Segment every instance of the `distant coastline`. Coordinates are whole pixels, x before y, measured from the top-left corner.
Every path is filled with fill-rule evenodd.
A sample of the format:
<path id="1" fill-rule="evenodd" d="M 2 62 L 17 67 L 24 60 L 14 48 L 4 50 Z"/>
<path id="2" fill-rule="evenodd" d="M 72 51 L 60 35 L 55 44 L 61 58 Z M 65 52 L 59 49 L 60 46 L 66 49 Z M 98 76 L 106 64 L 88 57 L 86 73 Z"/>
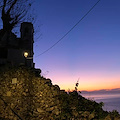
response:
<path id="1" fill-rule="evenodd" d="M 99 103 L 99 102 L 103 102 L 104 104 L 103 108 L 105 111 L 109 111 L 116 110 L 120 113 L 120 106 L 119 108 L 120 104 L 120 88 L 116 88 L 118 89 L 106 90 L 93 91 L 87 92 L 89 91 L 83 91 L 82 90 L 81 95 L 88 99 L 93 100 Z"/>
<path id="2" fill-rule="evenodd" d="M 84 94 L 92 93 L 93 95 L 93 93 L 96 94 L 96 93 L 99 94 L 97 93 L 102 94 L 106 94 L 104 93 L 109 94 L 107 93 L 111 94 L 116 93 L 117 94 L 118 93 L 119 95 L 120 91 L 120 88 L 117 88 L 113 89 L 104 89 L 91 91 L 80 91 Z"/>

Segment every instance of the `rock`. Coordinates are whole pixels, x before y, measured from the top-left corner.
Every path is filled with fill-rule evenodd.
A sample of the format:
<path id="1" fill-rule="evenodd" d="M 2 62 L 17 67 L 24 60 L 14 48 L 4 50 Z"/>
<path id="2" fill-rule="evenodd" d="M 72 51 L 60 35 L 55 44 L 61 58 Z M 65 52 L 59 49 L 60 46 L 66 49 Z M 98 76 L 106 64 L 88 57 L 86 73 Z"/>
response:
<path id="1" fill-rule="evenodd" d="M 7 96 L 11 96 L 11 91 L 8 91 L 7 94 Z"/>
<path id="2" fill-rule="evenodd" d="M 17 78 L 12 78 L 12 84 L 17 84 Z"/>
<path id="3" fill-rule="evenodd" d="M 15 89 L 14 85 L 12 88 L 13 89 Z"/>
<path id="4" fill-rule="evenodd" d="M 26 89 L 26 92 L 28 92 L 28 89 Z"/>
<path id="5" fill-rule="evenodd" d="M 39 113 L 43 113 L 45 111 L 40 108 L 37 108 L 37 110 Z"/>
<path id="6" fill-rule="evenodd" d="M 56 115 L 59 115 L 60 113 L 59 109 L 55 109 L 54 112 Z"/>
<path id="7" fill-rule="evenodd" d="M 24 92 L 23 91 L 23 95 L 26 96 L 26 93 Z"/>

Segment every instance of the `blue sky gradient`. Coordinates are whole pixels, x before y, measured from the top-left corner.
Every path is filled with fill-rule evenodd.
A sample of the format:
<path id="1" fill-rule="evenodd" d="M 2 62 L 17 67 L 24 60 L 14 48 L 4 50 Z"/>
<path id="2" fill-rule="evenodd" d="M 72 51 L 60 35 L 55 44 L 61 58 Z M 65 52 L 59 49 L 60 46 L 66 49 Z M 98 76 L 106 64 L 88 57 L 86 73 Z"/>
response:
<path id="1" fill-rule="evenodd" d="M 40 56 L 38 55 L 50 47 L 56 42 L 77 23 L 86 13 L 98 0 L 74 0 L 76 1 L 70 0 L 41 0 L 35 2 L 37 18 L 39 21 L 38 25 L 40 24 L 42 25 L 39 30 L 41 36 L 37 41 L 35 38 L 34 50 L 35 54 L 34 59 L 35 64 L 36 62 L 36 67 L 41 69 L 43 73 L 42 74 L 46 77 L 50 78 L 53 82 L 53 84 L 58 84 L 61 88 L 66 89 L 71 88 L 69 89 L 74 89 L 75 84 L 78 78 L 80 78 L 80 82 L 79 89 L 86 90 L 107 89 L 120 88 L 120 18 L 119 14 L 120 10 L 120 1 L 118 0 L 112 1 L 114 0 L 101 0 L 97 6 L 75 27 L 65 38 L 50 50 L 44 54 Z"/>

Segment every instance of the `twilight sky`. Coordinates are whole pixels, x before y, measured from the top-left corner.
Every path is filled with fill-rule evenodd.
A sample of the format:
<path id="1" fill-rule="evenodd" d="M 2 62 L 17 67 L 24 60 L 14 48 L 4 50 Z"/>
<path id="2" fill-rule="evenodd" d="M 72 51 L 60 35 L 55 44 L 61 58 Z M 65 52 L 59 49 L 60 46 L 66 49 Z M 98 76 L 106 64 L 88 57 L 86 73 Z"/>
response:
<path id="1" fill-rule="evenodd" d="M 107 89 L 120 88 L 120 0 L 101 0 L 97 6 L 77 25 L 75 29 L 70 32 L 65 38 L 54 47 L 46 53 L 39 56 L 39 55 L 53 45 L 56 42 L 77 23 L 86 13 L 98 0 L 38 0 L 34 3 L 38 22 L 40 26 L 39 32 L 36 34 L 41 34 L 40 38 L 35 37 L 34 50 L 34 57 L 35 67 L 42 69 L 42 75 L 47 78 L 51 79 L 53 84 L 58 84 L 61 89 L 72 90 L 75 86 L 76 81 L 80 78 L 79 83 L 79 90 L 92 90 Z"/>

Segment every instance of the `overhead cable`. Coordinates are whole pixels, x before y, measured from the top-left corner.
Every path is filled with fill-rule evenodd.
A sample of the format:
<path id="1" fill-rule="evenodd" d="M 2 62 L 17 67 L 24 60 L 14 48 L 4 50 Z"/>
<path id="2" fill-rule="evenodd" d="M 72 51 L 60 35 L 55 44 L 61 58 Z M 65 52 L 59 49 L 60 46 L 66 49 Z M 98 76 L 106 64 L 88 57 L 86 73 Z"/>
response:
<path id="1" fill-rule="evenodd" d="M 50 47 L 46 50 L 44 51 L 40 54 L 34 57 L 38 57 L 47 52 L 60 42 L 62 40 L 64 39 L 62 38 L 65 38 L 77 25 L 90 13 L 93 9 L 100 1 L 101 0 L 98 0 L 89 10 L 76 24 L 67 32 L 56 42 Z"/>

